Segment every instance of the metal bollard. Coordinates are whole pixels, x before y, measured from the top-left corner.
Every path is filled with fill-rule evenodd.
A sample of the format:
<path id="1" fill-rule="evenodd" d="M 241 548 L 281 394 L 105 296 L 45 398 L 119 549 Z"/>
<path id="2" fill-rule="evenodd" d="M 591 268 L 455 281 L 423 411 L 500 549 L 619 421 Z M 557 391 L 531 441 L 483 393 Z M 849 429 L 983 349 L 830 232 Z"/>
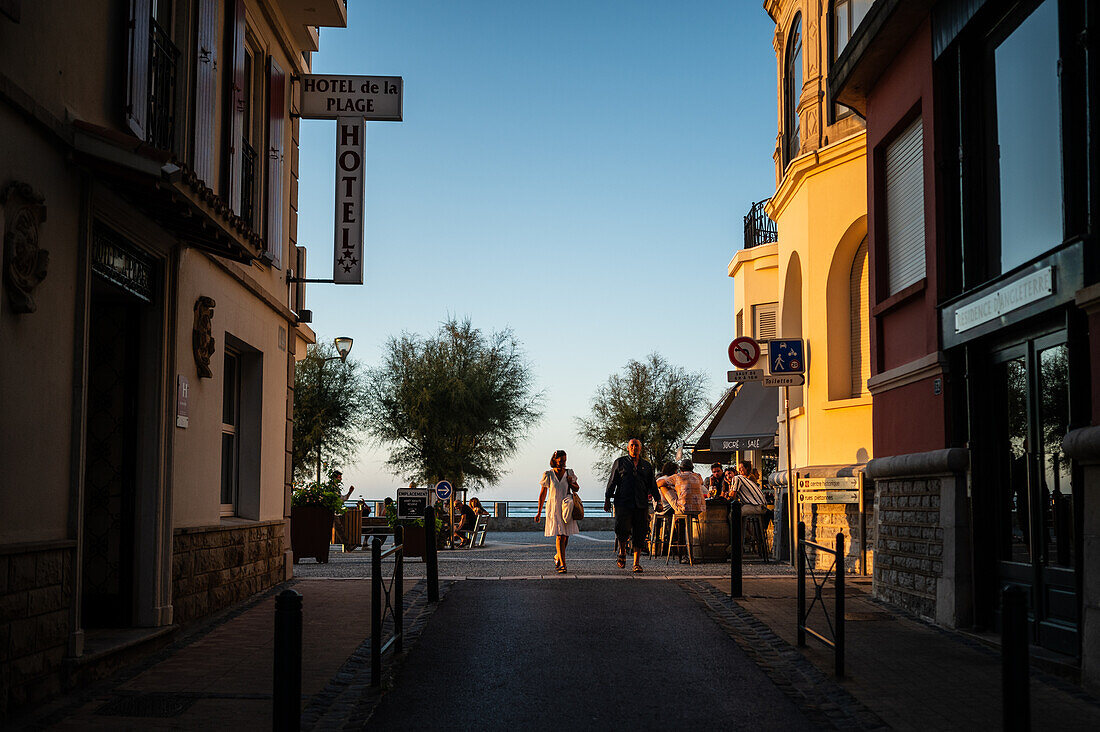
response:
<path id="1" fill-rule="evenodd" d="M 730 499 L 729 506 L 729 529 L 731 549 L 730 569 L 731 585 L 730 597 L 735 598 L 743 597 L 742 566 L 743 556 L 742 511 L 740 502 Z"/>
<path id="2" fill-rule="evenodd" d="M 393 595 L 392 600 L 393 604 L 394 624 L 396 637 L 395 644 L 395 653 L 401 653 L 403 648 L 403 572 L 404 542 L 404 527 L 398 524 L 395 528 L 395 545 L 400 545 L 401 549 L 395 553 L 395 571 L 393 583 Z"/>
<path id="3" fill-rule="evenodd" d="M 806 617 L 805 570 L 805 549 L 804 545 L 805 535 L 805 525 L 802 521 L 797 524 L 796 554 L 797 580 L 797 646 L 806 647 L 805 625 Z"/>
<path id="4" fill-rule="evenodd" d="M 378 537 L 373 537 L 371 545 L 371 576 L 372 580 L 371 589 L 371 682 L 372 686 L 380 686 L 381 680 L 382 611 L 382 596 L 383 592 L 381 570 L 381 548 L 382 540 Z"/>
<path id="5" fill-rule="evenodd" d="M 275 603 L 273 689 L 273 729 L 277 732 L 297 732 L 300 728 L 302 662 L 302 597 L 297 591 L 287 589 L 277 595 Z"/>
<path id="6" fill-rule="evenodd" d="M 438 567 L 435 528 L 435 516 L 434 507 L 426 506 L 424 517 L 425 539 L 425 556 L 427 587 L 428 602 L 438 602 L 439 598 Z"/>
<path id="7" fill-rule="evenodd" d="M 845 608 L 845 539 L 843 533 L 837 532 L 836 539 L 835 584 L 836 588 L 835 623 L 834 640 L 835 646 L 834 650 L 835 674 L 837 678 L 844 678 L 845 653 L 844 649 L 845 639 L 845 624 L 844 620 Z"/>
<path id="8" fill-rule="evenodd" d="M 1028 595 L 1024 588 L 1017 586 L 1008 586 L 1003 590 L 1002 607 L 1002 702 L 1003 729 L 1017 731 L 1030 730 L 1029 647 L 1028 616 Z"/>

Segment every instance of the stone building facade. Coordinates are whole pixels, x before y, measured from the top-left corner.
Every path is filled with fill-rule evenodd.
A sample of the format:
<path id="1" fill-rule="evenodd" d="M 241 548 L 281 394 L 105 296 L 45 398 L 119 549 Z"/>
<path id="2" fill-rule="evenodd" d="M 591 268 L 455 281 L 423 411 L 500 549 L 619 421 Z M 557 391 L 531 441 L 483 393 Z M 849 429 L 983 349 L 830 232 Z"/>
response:
<path id="1" fill-rule="evenodd" d="M 305 255 L 297 245 L 298 126 L 293 78 L 308 73 L 320 26 L 346 26 L 347 8 L 343 0 L 101 0 L 83 3 L 17 0 L 0 3 L 0 227 L 4 234 L 4 268 L 0 288 L 0 606 L 0 717 L 49 697 L 117 661 L 126 650 L 163 642 L 176 628 L 290 577 L 289 510 L 294 359 L 313 339 L 293 277 Z"/>

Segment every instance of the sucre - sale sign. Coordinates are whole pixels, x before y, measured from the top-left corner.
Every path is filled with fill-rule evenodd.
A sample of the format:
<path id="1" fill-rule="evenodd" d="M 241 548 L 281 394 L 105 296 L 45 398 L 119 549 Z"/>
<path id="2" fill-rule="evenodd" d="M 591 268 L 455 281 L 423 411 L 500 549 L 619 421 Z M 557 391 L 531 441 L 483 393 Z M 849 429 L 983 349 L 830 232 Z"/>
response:
<path id="1" fill-rule="evenodd" d="M 332 119 L 353 116 L 370 121 L 402 121 L 403 77 L 387 76 L 303 75 L 301 81 L 300 116 L 307 119 Z"/>

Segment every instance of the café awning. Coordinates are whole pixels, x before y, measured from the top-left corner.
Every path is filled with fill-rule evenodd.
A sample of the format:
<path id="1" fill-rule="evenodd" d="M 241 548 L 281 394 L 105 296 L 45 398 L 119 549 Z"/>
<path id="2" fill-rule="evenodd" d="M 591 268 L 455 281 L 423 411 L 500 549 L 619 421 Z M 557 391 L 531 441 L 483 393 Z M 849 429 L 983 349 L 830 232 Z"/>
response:
<path id="1" fill-rule="evenodd" d="M 693 451 L 693 459 L 696 463 L 711 461 L 728 461 L 734 452 L 769 449 L 776 445 L 778 406 L 778 396 L 774 388 L 766 388 L 759 382 L 744 382 L 735 388 L 725 397 L 725 402 L 696 442 L 697 447 Z"/>

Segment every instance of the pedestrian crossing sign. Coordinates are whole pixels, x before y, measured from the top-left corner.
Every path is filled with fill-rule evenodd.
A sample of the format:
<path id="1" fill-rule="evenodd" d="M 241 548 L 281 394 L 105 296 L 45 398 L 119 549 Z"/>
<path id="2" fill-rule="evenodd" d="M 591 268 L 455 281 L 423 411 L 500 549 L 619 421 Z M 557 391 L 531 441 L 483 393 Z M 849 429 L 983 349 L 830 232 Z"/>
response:
<path id="1" fill-rule="evenodd" d="M 769 369 L 771 374 L 804 374 L 806 370 L 806 364 L 804 354 L 804 341 L 800 339 L 779 339 L 768 341 L 768 353 Z"/>

